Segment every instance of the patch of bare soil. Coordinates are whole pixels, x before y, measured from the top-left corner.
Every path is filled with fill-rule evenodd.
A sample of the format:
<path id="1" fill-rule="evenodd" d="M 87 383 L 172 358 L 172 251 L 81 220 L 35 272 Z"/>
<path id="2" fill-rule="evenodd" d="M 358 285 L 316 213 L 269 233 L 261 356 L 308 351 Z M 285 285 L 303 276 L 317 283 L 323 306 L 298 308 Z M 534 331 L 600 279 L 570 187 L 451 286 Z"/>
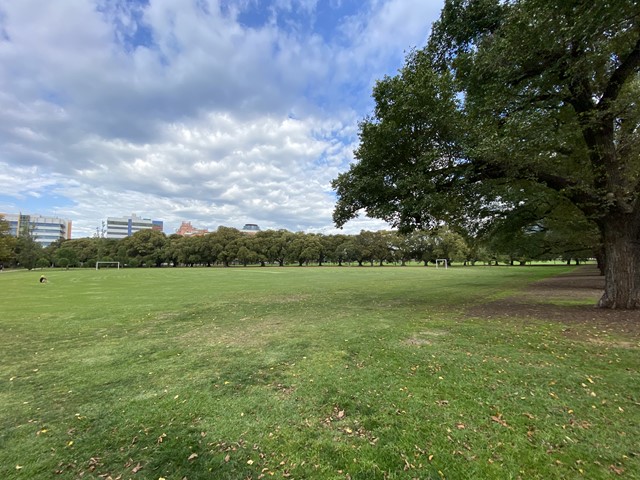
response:
<path id="1" fill-rule="evenodd" d="M 473 307 L 466 312 L 469 316 L 489 319 L 511 317 L 529 321 L 546 321 L 562 323 L 565 327 L 564 334 L 573 339 L 631 348 L 640 348 L 640 311 L 633 311 L 600 309 L 595 306 L 604 289 L 604 279 L 594 266 L 583 266 L 570 273 L 542 280 L 531 284 L 517 295 Z M 591 301 L 592 306 L 571 304 L 571 302 Z"/>

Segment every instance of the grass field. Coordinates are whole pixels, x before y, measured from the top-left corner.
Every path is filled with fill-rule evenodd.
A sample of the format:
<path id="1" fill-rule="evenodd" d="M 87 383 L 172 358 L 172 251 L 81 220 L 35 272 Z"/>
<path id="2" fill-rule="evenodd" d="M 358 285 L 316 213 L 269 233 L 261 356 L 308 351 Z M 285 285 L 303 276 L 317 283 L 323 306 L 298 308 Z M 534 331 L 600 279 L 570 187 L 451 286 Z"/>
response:
<path id="1" fill-rule="evenodd" d="M 563 267 L 379 268 L 241 268 L 65 270 L 46 272 L 50 283 L 38 284 L 39 272 L 3 272 L 0 276 L 0 478 L 220 479 L 302 478 L 315 479 L 491 479 L 640 478 L 640 363 L 637 344 L 592 342 L 563 334 L 564 323 L 514 317 L 484 318 L 467 314 L 467 308 L 511 295 L 532 281 L 571 270 Z M 594 298 L 576 298 L 573 303 L 594 303 Z"/>

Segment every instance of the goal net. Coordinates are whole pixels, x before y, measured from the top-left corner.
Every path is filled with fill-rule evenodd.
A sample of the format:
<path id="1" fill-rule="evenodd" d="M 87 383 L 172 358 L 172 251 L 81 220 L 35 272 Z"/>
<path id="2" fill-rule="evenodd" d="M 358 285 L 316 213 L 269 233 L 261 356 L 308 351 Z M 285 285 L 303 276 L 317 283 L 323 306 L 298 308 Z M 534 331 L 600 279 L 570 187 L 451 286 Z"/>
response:
<path id="1" fill-rule="evenodd" d="M 448 263 L 447 259 L 436 259 L 436 268 L 437 268 L 441 265 L 443 265 L 445 269 L 448 268 Z"/>
<path id="2" fill-rule="evenodd" d="M 102 268 L 115 268 L 120 269 L 120 262 L 114 261 L 99 261 L 97 262 L 96 263 L 96 270 L 98 270 Z"/>

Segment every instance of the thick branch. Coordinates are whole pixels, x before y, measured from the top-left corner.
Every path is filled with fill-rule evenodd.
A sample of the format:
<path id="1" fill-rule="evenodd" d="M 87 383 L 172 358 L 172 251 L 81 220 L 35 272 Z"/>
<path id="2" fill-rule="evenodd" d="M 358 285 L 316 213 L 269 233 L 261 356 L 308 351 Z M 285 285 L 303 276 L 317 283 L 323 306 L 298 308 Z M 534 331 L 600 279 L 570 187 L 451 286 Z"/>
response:
<path id="1" fill-rule="evenodd" d="M 606 107 L 610 102 L 615 100 L 618 96 L 620 91 L 629 77 L 640 67 L 640 37 L 639 37 L 634 47 L 627 57 L 613 73 L 598 105 L 600 107 Z"/>

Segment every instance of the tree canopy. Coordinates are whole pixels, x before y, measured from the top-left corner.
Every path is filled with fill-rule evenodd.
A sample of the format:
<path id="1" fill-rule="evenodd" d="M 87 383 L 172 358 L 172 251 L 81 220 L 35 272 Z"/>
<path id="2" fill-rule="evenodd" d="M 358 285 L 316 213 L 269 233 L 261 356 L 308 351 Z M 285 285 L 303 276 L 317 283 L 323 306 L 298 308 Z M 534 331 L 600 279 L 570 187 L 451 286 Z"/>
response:
<path id="1" fill-rule="evenodd" d="M 375 110 L 360 123 L 360 144 L 354 154 L 356 163 L 332 182 L 338 198 L 333 217 L 339 227 L 362 211 L 407 231 L 444 222 L 473 233 L 507 225 L 515 232 L 555 224 L 561 219 L 597 234 L 602 253 L 607 287 L 599 305 L 611 308 L 640 308 L 640 181 L 639 135 L 640 115 L 636 99 L 640 98 L 640 4 L 634 0 L 619 0 L 608 2 L 521 0 L 447 0 L 425 48 L 411 52 L 399 74 L 378 81 L 373 92 Z"/>

